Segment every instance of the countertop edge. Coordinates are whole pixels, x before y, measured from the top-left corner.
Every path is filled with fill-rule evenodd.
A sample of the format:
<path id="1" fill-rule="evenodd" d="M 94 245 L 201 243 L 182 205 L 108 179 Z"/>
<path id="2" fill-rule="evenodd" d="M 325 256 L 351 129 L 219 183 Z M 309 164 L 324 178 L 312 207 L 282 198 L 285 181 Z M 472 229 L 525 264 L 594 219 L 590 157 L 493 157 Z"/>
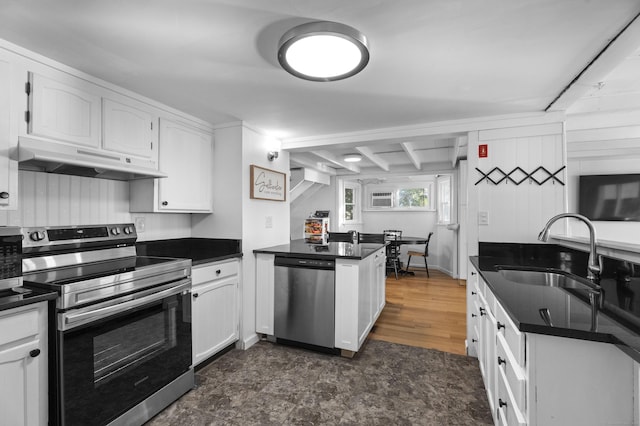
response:
<path id="1" fill-rule="evenodd" d="M 0 298 L 0 311 L 3 311 L 24 306 L 41 302 L 45 302 L 55 300 L 57 297 L 57 293 L 40 289 L 32 288 L 25 285 L 24 287 L 32 291 L 29 295 L 22 295 L 17 294 L 14 296 L 9 296 Z M 27 299 L 23 298 L 27 296 Z"/>

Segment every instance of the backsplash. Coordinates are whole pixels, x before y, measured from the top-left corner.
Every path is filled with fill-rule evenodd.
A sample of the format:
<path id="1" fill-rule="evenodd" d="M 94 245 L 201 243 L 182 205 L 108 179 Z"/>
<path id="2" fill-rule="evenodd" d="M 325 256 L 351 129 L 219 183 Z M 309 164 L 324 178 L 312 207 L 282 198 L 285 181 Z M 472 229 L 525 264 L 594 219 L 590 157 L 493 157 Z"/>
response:
<path id="1" fill-rule="evenodd" d="M 191 237 L 191 214 L 169 214 L 137 213 L 133 214 L 129 212 L 129 182 L 25 171 L 19 171 L 19 209 L 15 211 L 0 211 L 0 225 L 29 226 L 87 225 L 92 224 L 135 222 L 135 218 L 144 218 L 145 230 L 137 235 L 140 241 L 148 240 Z"/>

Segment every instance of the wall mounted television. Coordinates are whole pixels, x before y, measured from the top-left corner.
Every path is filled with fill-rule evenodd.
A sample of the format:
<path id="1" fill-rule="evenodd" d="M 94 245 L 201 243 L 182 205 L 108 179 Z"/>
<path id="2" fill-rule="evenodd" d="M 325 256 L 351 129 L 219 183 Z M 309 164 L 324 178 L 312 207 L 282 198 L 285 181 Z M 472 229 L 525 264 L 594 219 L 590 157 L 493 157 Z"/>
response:
<path id="1" fill-rule="evenodd" d="M 592 220 L 601 221 L 640 221 L 640 174 L 620 174 L 616 175 L 583 175 L 579 177 L 579 213 Z"/>

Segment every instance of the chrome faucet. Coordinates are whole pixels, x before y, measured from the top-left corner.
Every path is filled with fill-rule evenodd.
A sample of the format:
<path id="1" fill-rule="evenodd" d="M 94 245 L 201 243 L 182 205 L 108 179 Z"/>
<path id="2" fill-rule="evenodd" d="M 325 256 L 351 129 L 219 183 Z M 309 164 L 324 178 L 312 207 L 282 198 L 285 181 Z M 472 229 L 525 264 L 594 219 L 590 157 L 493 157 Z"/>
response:
<path id="1" fill-rule="evenodd" d="M 599 260 L 596 250 L 596 231 L 591 221 L 583 215 L 572 213 L 563 213 L 550 218 L 538 236 L 538 240 L 545 242 L 548 241 L 550 229 L 551 225 L 558 220 L 564 218 L 573 218 L 578 219 L 585 223 L 589 229 L 590 239 L 590 249 L 588 261 L 588 271 L 587 278 L 598 285 L 601 271 Z"/>

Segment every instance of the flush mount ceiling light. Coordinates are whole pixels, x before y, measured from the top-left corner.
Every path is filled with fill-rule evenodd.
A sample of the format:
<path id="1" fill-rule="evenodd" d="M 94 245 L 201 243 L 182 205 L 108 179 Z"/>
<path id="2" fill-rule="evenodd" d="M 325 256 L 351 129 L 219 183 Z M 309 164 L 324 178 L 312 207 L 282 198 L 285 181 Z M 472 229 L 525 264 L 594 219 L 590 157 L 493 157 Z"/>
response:
<path id="1" fill-rule="evenodd" d="M 313 81 L 332 81 L 344 79 L 354 75 L 361 71 L 367 64 L 369 60 L 368 42 L 365 36 L 357 30 L 349 26 L 335 22 L 323 21 L 315 21 L 295 27 L 285 33 L 280 40 L 278 46 L 278 60 L 282 67 L 291 74 L 300 78 Z"/>
<path id="2" fill-rule="evenodd" d="M 358 154 L 348 154 L 344 156 L 343 159 L 346 162 L 358 162 L 362 160 L 362 156 Z"/>

